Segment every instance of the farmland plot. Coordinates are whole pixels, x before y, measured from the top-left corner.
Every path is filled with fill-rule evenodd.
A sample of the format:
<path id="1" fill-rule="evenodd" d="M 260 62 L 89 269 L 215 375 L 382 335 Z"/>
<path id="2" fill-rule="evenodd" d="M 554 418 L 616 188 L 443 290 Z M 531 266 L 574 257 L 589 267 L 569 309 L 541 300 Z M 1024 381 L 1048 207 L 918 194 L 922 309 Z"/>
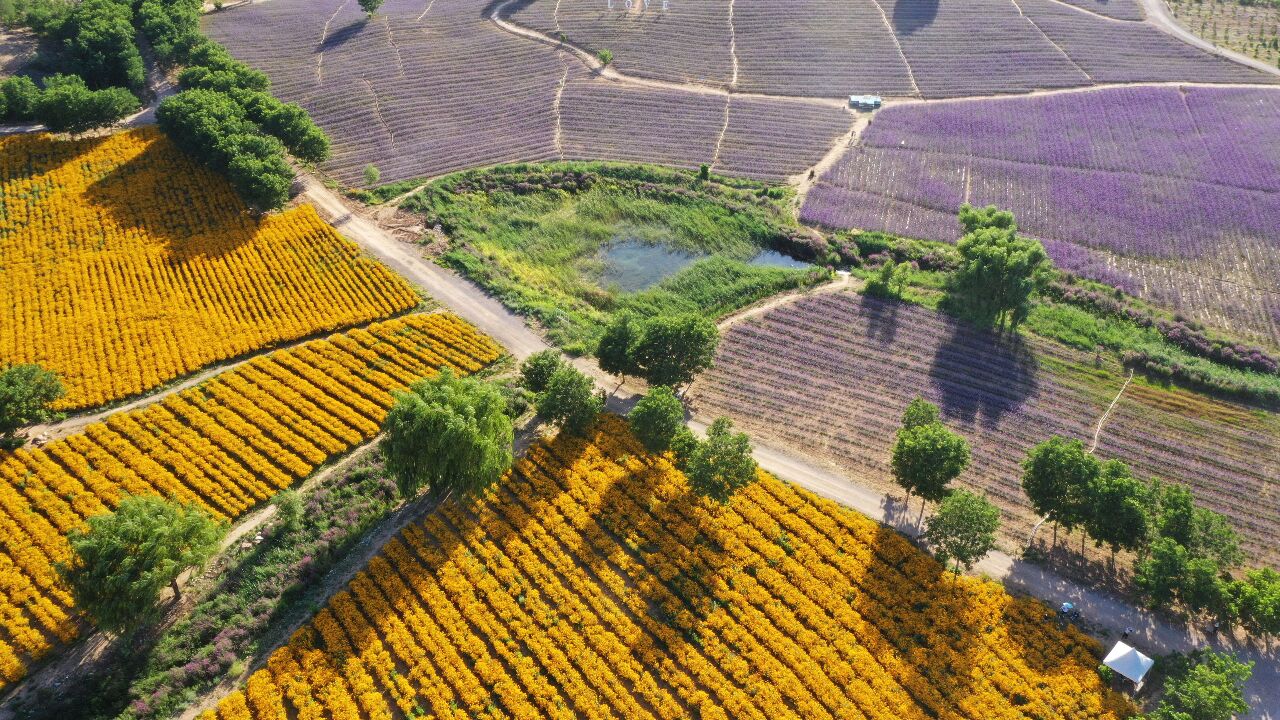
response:
<path id="1" fill-rule="evenodd" d="M 1278 78 L 1231 62 L 1182 42 L 1146 22 L 1136 0 L 845 0 L 670 2 L 664 11 L 661 0 L 636 1 L 630 11 L 621 0 L 609 11 L 608 0 L 529 0 L 509 6 L 512 20 L 554 36 L 563 32 L 571 42 L 594 51 L 609 48 L 620 70 L 641 77 L 678 81 L 687 80 L 756 93 L 837 97 L 860 92 L 939 98 L 1023 92 L 1115 82 L 1164 81 L 1272 83 Z"/>
<path id="2" fill-rule="evenodd" d="M 449 504 L 403 532 L 236 691 L 201 720 L 300 717 L 435 717 L 776 718 L 911 720 L 1031 716 L 1079 720 L 1127 717 L 1132 708 L 1104 689 L 1095 671 L 1099 646 L 1073 628 L 1059 629 L 1044 604 L 1011 597 L 996 583 L 968 578 L 952 581 L 938 564 L 897 534 L 837 505 L 764 475 L 723 510 L 711 511 L 690 493 L 684 477 L 665 460 L 647 454 L 618 418 L 606 417 L 587 440 L 566 435 L 534 446 L 495 491 L 472 505 Z"/>
<path id="3" fill-rule="evenodd" d="M 716 172 L 752 178 L 778 180 L 801 172 L 817 163 L 839 136 L 847 132 L 852 123 L 851 115 L 841 108 L 806 101 L 707 94 L 666 89 L 628 87 L 574 67 L 559 102 L 563 160 L 605 160 L 655 163 L 692 169 L 706 163 Z"/>
<path id="4" fill-rule="evenodd" d="M 0 364 L 34 362 L 59 373 L 68 391 L 61 408 L 85 408 L 143 392 L 204 366 L 278 343 L 390 316 L 416 306 L 420 299 L 407 284 L 336 233 L 307 206 L 259 219 L 252 217 L 227 183 L 185 155 L 154 127 L 98 138 L 62 142 L 41 134 L 0 139 Z"/>
<path id="5" fill-rule="evenodd" d="M 482 15 L 483 2 L 437 2 L 425 13 L 422 1 L 392 0 L 384 4 L 376 18 L 366 20 L 357 3 L 340 0 L 275 0 L 210 15 L 205 22 L 206 32 L 240 58 L 269 74 L 280 97 L 301 103 L 335 140 L 334 157 L 324 167 L 344 182 L 356 184 L 366 163 L 378 166 L 385 182 L 516 160 L 541 160 L 555 158 L 553 103 L 566 67 L 552 49 L 503 32 Z"/>
<path id="6" fill-rule="evenodd" d="M 1280 324 L 1275 314 L 1280 276 L 1280 145 L 1280 90 L 1255 88 L 1149 87 L 1112 89 L 1029 98 L 903 106 L 882 111 L 860 140 L 809 194 L 801 214 L 805 221 L 835 227 L 860 227 L 950 242 L 960 231 L 953 218 L 960 203 L 996 204 L 1014 211 L 1023 231 L 1043 239 L 1058 265 L 1106 281 L 1256 339 L 1280 343 Z"/>
<path id="7" fill-rule="evenodd" d="M 698 413 L 708 416 L 727 414 L 756 435 L 837 463 L 864 481 L 893 492 L 888 461 L 902 411 L 917 393 L 940 405 L 946 423 L 973 443 L 973 463 L 958 482 L 985 492 L 1005 510 L 1008 535 L 1024 539 L 1035 518 L 1020 488 L 1020 464 L 1029 448 L 1055 434 L 1091 442 L 1096 423 L 1123 383 L 1120 373 L 1096 370 L 1091 356 L 1048 344 L 1014 345 L 918 306 L 845 294 L 812 296 L 735 326 L 726 334 L 713 369 L 700 378 L 691 392 Z M 1280 417 L 1177 391 L 1166 391 L 1136 384 L 1124 395 L 1102 433 L 1098 455 L 1127 461 L 1139 475 L 1187 484 L 1203 504 L 1226 515 L 1241 534 L 1244 546 L 1256 564 L 1274 566 L 1280 559 L 1276 518 L 1280 512 Z"/>
<path id="8" fill-rule="evenodd" d="M 466 323 L 446 314 L 419 314 L 399 318 L 266 355 L 144 408 L 115 414 L 83 431 L 34 450 L 0 453 L 0 618 L 0 687 L 24 676 L 26 664 L 47 655 L 57 641 L 70 642 L 77 632 L 73 602 L 53 568 L 70 557 L 65 534 L 91 516 L 115 509 L 124 494 L 157 495 L 200 507 L 219 521 L 233 520 L 308 474 L 328 460 L 374 437 L 392 403 L 392 392 L 447 366 L 464 375 L 480 370 L 501 355 L 497 345 Z"/>
<path id="9" fill-rule="evenodd" d="M 423 2 L 386 2 L 376 18 L 366 21 L 355 3 L 327 0 L 318 7 L 296 0 L 272 0 L 210 15 L 206 29 L 238 56 L 270 74 L 280 96 L 304 105 L 335 141 L 334 157 L 324 168 L 344 182 L 358 184 L 365 164 L 377 165 L 384 183 L 506 162 L 558 159 L 601 159 L 660 163 L 684 167 L 713 164 L 718 172 L 779 180 L 816 164 L 836 137 L 847 131 L 852 119 L 841 107 L 798 100 L 736 99 L 729 108 L 727 95 L 625 85 L 596 77 L 568 54 L 501 30 L 487 18 L 486 6 L 475 0 L 434 4 L 424 13 Z M 723 135 L 725 154 L 716 154 L 727 115 L 729 128 Z"/>

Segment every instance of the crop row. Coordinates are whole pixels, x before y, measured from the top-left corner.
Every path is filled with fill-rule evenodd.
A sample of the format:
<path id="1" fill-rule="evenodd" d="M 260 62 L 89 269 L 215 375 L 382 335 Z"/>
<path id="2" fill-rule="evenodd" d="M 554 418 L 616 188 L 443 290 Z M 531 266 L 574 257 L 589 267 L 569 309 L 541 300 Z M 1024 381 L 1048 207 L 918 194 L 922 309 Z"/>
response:
<path id="1" fill-rule="evenodd" d="M 733 328 L 723 341 L 714 366 L 690 392 L 700 413 L 729 416 L 761 436 L 833 460 L 884 489 L 892 490 L 888 462 L 901 411 L 918 393 L 941 406 L 947 425 L 966 436 L 973 446 L 973 462 L 959 482 L 985 491 L 1005 509 L 1011 534 L 1022 538 L 1035 520 L 1020 487 L 1020 464 L 1029 448 L 1055 434 L 1090 442 L 1097 422 L 1124 381 L 1119 375 L 1098 375 L 1089 356 L 1060 348 L 1014 345 L 924 308 L 851 295 L 829 295 L 805 299 Z M 1225 514 L 1242 534 L 1244 546 L 1256 562 L 1266 565 L 1277 562 L 1275 519 L 1280 503 L 1268 489 L 1280 472 L 1280 417 L 1256 414 L 1195 396 L 1133 385 L 1122 398 L 1104 428 L 1097 453 L 1129 463 L 1139 475 L 1188 485 L 1205 505 Z"/>
<path id="2" fill-rule="evenodd" d="M 84 408 L 140 393 L 209 364 L 277 343 L 393 315 L 417 305 L 419 299 L 410 287 L 342 238 L 307 206 L 259 220 L 250 217 L 227 184 L 190 160 L 154 129 L 139 129 L 102 138 L 66 141 L 42 135 L 11 136 L 0 141 L 0 266 L 0 363 L 35 362 L 58 373 L 68 390 L 63 408 Z"/>
<path id="3" fill-rule="evenodd" d="M 247 682 L 204 719 L 436 716 L 440 717 L 759 718 L 945 719 L 1014 717 L 1113 718 L 1125 709 L 1107 695 L 1093 672 L 1097 647 L 1074 630 L 1059 630 L 1039 602 L 1012 599 L 995 583 L 947 578 L 941 567 L 898 535 L 835 505 L 765 476 L 724 510 L 712 511 L 689 493 L 684 478 L 666 460 L 645 454 L 621 419 L 603 419 L 590 440 L 565 437 L 534 447 L 497 491 L 473 507 L 450 504 L 400 534 Z"/>
<path id="4" fill-rule="evenodd" d="M 10 682 L 22 677 L 25 663 L 47 655 L 55 640 L 69 641 L 76 633 L 74 605 L 52 568 L 69 557 L 65 533 L 82 525 L 85 518 L 114 509 L 124 494 L 156 494 L 202 508 L 219 521 L 233 520 L 330 459 L 374 437 L 393 401 L 391 393 L 446 366 L 463 373 L 475 372 L 496 359 L 501 351 L 493 342 L 451 315 L 419 313 L 257 357 L 208 381 L 143 408 L 114 414 L 79 433 L 38 448 L 0 455 L 0 614 L 5 620 L 0 631 L 0 673 Z"/>
<path id="5" fill-rule="evenodd" d="M 1280 256 L 1272 228 L 1280 224 L 1280 156 L 1256 148 L 1280 146 L 1280 90 L 1196 87 L 1147 87 L 1114 89 L 1036 97 L 905 106 L 882 111 L 863 136 L 808 194 L 801 217 L 808 222 L 835 227 L 858 227 L 950 242 L 960 233 L 953 216 L 962 202 L 999 205 L 1014 212 L 1023 231 L 1043 239 L 1059 266 L 1138 291 L 1154 300 L 1173 300 L 1189 286 L 1177 278 L 1198 274 L 1207 286 L 1176 307 L 1210 321 L 1224 316 L 1231 327 L 1276 341 L 1280 332 L 1266 310 L 1268 290 L 1280 284 Z"/>

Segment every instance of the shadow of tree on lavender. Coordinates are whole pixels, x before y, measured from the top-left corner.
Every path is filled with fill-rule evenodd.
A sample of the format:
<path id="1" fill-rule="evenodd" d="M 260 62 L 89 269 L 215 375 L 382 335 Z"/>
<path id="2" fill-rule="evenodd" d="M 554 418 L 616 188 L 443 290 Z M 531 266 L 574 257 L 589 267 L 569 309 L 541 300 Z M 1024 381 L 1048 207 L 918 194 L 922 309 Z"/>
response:
<path id="1" fill-rule="evenodd" d="M 1035 395 L 1039 385 L 1037 361 L 1020 336 L 999 334 L 958 321 L 952 321 L 949 335 L 936 351 L 928 373 L 945 416 L 958 419 L 967 424 L 976 424 L 986 429 L 994 429 L 1005 414 L 1018 411 L 1027 400 Z"/>

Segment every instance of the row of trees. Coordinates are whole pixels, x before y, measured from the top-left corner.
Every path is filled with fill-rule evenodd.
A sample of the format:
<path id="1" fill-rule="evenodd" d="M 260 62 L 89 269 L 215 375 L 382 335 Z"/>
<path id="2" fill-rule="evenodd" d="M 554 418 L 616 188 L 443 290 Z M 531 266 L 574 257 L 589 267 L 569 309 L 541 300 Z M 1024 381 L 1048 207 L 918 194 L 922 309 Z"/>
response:
<path id="1" fill-rule="evenodd" d="M 1077 440 L 1070 441 L 1055 436 L 1032 449 L 1024 463 L 1023 488 L 1036 512 L 1057 525 L 1081 530 L 1098 545 L 1135 552 L 1134 582 L 1154 606 L 1180 605 L 1192 613 L 1206 613 L 1227 626 L 1239 623 L 1257 633 L 1280 633 L 1280 573 L 1267 569 L 1248 571 L 1241 580 L 1231 575 L 1244 561 L 1237 534 L 1222 515 L 1197 505 L 1188 488 L 1154 480 L 1146 483 L 1134 477 L 1126 464 L 1116 460 L 1099 460 Z"/>
<path id="2" fill-rule="evenodd" d="M 619 313 L 606 328 L 596 346 L 596 357 L 602 370 L 623 379 L 628 375 L 643 378 L 649 385 L 681 388 L 691 383 L 696 376 L 711 366 L 719 340 L 719 333 L 714 323 L 706 317 L 698 315 L 660 316 L 640 321 L 625 313 Z"/>

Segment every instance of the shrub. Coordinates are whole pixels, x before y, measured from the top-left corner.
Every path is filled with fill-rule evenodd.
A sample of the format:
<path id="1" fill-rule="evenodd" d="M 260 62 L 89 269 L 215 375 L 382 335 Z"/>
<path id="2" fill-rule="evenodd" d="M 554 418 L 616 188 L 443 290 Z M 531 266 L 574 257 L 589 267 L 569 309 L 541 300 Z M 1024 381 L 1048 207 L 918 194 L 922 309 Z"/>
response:
<path id="1" fill-rule="evenodd" d="M 562 430 L 577 435 L 584 435 L 604 408 L 603 398 L 595 392 L 595 386 L 591 379 L 576 369 L 565 365 L 555 372 L 548 381 L 545 389 L 537 398 L 537 411 L 539 416 L 560 426 Z"/>
<path id="2" fill-rule="evenodd" d="M 549 349 L 532 354 L 524 360 L 520 367 L 521 381 L 524 387 L 533 392 L 538 393 L 545 391 L 552 376 L 566 365 L 559 351 Z"/>
<path id="3" fill-rule="evenodd" d="M 140 104 L 136 97 L 124 88 L 112 87 L 91 91 L 80 77 L 71 75 L 55 75 L 45 80 L 45 89 L 41 94 L 36 108 L 35 119 L 45 125 L 50 131 L 77 133 L 111 124 L 139 108 Z"/>
<path id="4" fill-rule="evenodd" d="M 28 121 L 33 120 L 40 100 L 41 91 L 30 78 L 23 76 L 14 76 L 4 80 L 0 85 L 0 94 L 3 94 L 7 118 L 16 121 Z"/>

